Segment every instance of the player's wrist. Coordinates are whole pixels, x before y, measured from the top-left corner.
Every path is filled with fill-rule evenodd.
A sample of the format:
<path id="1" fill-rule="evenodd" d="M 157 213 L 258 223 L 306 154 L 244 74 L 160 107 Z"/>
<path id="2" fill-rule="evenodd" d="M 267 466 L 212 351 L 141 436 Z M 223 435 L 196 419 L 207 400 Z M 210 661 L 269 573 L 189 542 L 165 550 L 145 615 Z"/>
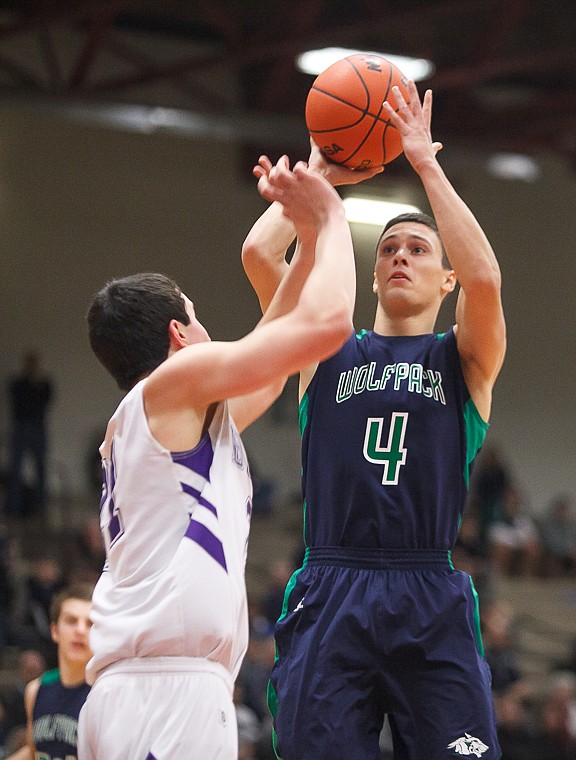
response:
<path id="1" fill-rule="evenodd" d="M 410 162 L 415 172 L 419 175 L 422 180 L 425 177 L 441 176 L 443 173 L 442 169 L 435 155 L 430 155 L 419 159 L 415 159 Z"/>

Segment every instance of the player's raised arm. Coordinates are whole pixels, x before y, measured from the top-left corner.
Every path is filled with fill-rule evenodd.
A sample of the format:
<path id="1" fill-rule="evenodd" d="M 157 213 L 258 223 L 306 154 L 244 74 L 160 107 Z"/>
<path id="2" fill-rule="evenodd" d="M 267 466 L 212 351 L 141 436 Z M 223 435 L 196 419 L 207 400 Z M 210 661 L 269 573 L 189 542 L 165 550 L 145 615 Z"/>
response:
<path id="1" fill-rule="evenodd" d="M 353 287 L 355 271 L 350 233 L 339 196 L 324 178 L 301 163 L 292 171 L 284 163 L 276 165 L 265 180 L 264 193 L 268 200 L 280 203 L 286 216 L 293 224 L 304 245 L 315 244 L 314 264 L 303 286 L 295 307 L 287 314 L 263 323 L 242 339 L 229 343 L 214 343 L 206 341 L 186 347 L 186 330 L 174 320 L 169 333 L 179 349 L 152 373 L 148 381 L 147 398 L 154 399 L 154 406 L 189 406 L 198 409 L 225 398 L 232 398 L 253 392 L 277 380 L 297 372 L 303 367 L 326 358 L 339 348 L 352 331 Z"/>
<path id="2" fill-rule="evenodd" d="M 338 195 L 318 171 L 300 161 L 290 173 L 287 160 L 281 160 L 267 173 L 262 174 L 258 183 L 259 190 L 263 197 L 275 204 L 281 204 L 283 217 L 292 223 L 298 242 L 297 248 L 292 262 L 273 298 L 265 318 L 282 314 L 294 306 L 302 295 L 315 261 L 319 258 L 318 266 L 322 268 L 330 260 L 332 264 L 332 271 L 325 285 L 335 287 L 334 296 L 351 314 L 354 307 L 355 295 L 355 271 L 350 233 L 344 216 L 343 207 Z M 341 234 L 345 234 L 343 240 L 338 239 Z"/>
<path id="3" fill-rule="evenodd" d="M 296 235 L 293 223 L 283 213 L 283 206 L 278 202 L 273 202 L 252 226 L 242 246 L 242 261 L 245 272 L 259 300 L 262 312 L 265 313 L 279 285 L 289 266 L 285 256 Z M 270 172 L 272 165 L 267 156 L 261 156 L 253 171 L 259 180 Z"/>
<path id="4" fill-rule="evenodd" d="M 287 271 L 289 266 L 286 260 L 286 253 L 296 237 L 296 232 L 293 223 L 284 215 L 282 205 L 278 202 L 272 202 L 270 206 L 253 225 L 244 242 L 242 250 L 242 262 L 246 273 L 259 299 L 263 314 L 266 310 L 277 288 Z M 308 162 L 308 166 L 323 176 L 333 187 L 356 184 L 371 178 L 383 171 L 382 167 L 354 171 L 347 167 L 327 161 L 311 138 L 311 150 Z M 270 172 L 272 165 L 267 156 L 261 156 L 257 165 L 254 169 L 254 174 L 260 180 Z M 294 256 L 291 264 L 298 260 L 298 256 Z M 296 254 L 299 246 L 298 240 L 296 246 Z"/>
<path id="5" fill-rule="evenodd" d="M 501 296 L 501 273 L 494 251 L 474 215 L 457 193 L 437 161 L 436 155 L 441 145 L 432 141 L 430 130 L 432 94 L 428 89 L 421 104 L 414 82 L 409 82 L 410 102 L 409 106 L 396 87 L 393 91 L 398 113 L 389 103 L 385 104 L 388 116 L 401 134 L 406 157 L 422 181 L 446 251 L 461 288 L 457 308 L 457 341 L 469 390 L 482 416 L 487 420 L 490 412 L 491 391 L 504 359 L 506 339 Z"/>

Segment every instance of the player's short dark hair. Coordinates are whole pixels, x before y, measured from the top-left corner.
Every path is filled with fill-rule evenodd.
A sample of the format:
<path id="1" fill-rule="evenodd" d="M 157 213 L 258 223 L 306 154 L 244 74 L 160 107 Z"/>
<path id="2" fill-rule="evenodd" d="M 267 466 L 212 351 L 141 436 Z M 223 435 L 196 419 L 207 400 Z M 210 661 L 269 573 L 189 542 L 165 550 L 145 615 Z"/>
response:
<path id="1" fill-rule="evenodd" d="M 77 599 L 92 602 L 93 586 L 87 583 L 76 583 L 65 588 L 58 592 L 53 598 L 50 605 L 50 623 L 57 623 L 61 613 L 64 602 L 70 599 Z"/>
<path id="2" fill-rule="evenodd" d="M 422 212 L 405 212 L 389 220 L 386 224 L 378 240 L 377 249 L 384 233 L 393 226 L 400 223 L 409 222 L 414 222 L 426 226 L 436 234 L 441 244 L 442 256 L 442 266 L 446 269 L 452 269 L 446 253 L 443 242 L 440 235 L 438 227 L 434 218 L 429 215 Z"/>
<path id="3" fill-rule="evenodd" d="M 170 321 L 174 319 L 185 325 L 190 324 L 190 318 L 186 310 L 181 290 L 172 279 L 160 273 L 141 273 L 109 281 L 95 296 L 87 313 L 90 345 L 96 356 L 113 377 L 121 390 L 129 390 L 137 381 L 151 372 L 167 358 L 170 344 L 168 330 Z"/>

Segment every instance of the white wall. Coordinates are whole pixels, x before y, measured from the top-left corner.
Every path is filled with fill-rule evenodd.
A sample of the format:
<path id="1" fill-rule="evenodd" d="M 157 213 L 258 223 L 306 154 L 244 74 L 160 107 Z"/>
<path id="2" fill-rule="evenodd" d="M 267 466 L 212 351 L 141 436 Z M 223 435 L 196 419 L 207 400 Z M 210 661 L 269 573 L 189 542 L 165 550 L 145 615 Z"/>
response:
<path id="1" fill-rule="evenodd" d="M 93 431 L 102 427 L 121 396 L 89 351 L 83 317 L 92 294 L 110 277 L 153 268 L 173 276 L 196 303 L 197 312 L 214 338 L 231 339 L 245 333 L 258 319 L 257 303 L 240 267 L 240 246 L 250 226 L 264 207 L 251 176 L 241 165 L 237 148 L 227 143 L 156 134 L 134 134 L 60 120 L 53 115 L 0 107 L 0 380 L 3 389 L 8 375 L 16 369 L 23 349 L 39 346 L 58 390 L 51 414 L 53 489 L 60 490 L 64 478 L 73 494 L 86 490 L 85 456 Z M 455 185 L 475 211 L 497 251 L 502 266 L 509 335 L 509 354 L 496 390 L 490 439 L 502 444 L 519 479 L 526 485 L 536 511 L 558 490 L 576 491 L 576 414 L 574 400 L 576 301 L 576 173 L 550 159 L 543 159 L 543 175 L 537 184 L 511 183 L 488 177 L 476 163 L 446 149 L 443 161 Z M 279 480 L 280 496 L 299 487 L 298 434 L 294 407 L 293 423 L 275 424 L 270 414 L 245 434 L 246 443 L 259 469 Z M 355 228 L 359 282 L 357 327 L 371 327 L 374 304 L 370 286 L 376 229 Z M 6 401 L 0 393 L 0 441 L 6 450 Z M 422 200 L 415 185 L 414 200 Z"/>

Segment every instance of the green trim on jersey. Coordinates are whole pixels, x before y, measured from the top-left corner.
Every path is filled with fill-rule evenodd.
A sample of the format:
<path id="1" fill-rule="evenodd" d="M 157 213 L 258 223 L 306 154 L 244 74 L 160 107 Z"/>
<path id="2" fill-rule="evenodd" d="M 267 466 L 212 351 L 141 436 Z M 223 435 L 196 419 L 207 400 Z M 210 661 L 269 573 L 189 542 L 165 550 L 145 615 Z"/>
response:
<path id="1" fill-rule="evenodd" d="M 309 400 L 308 393 L 305 391 L 299 404 L 299 412 L 298 417 L 299 425 L 299 429 L 301 437 L 302 437 L 308 421 L 308 412 Z"/>
<path id="2" fill-rule="evenodd" d="M 471 397 L 467 402 L 464 409 L 464 421 L 465 425 L 467 446 L 466 457 L 466 463 L 464 471 L 464 478 L 467 487 L 469 484 L 471 465 L 477 453 L 483 444 L 485 439 L 489 424 L 482 419 Z"/>
<path id="3" fill-rule="evenodd" d="M 58 668 L 56 668 L 45 672 L 41 677 L 41 681 L 40 681 L 42 685 L 50 685 L 56 683 L 60 680 L 60 673 Z"/>

